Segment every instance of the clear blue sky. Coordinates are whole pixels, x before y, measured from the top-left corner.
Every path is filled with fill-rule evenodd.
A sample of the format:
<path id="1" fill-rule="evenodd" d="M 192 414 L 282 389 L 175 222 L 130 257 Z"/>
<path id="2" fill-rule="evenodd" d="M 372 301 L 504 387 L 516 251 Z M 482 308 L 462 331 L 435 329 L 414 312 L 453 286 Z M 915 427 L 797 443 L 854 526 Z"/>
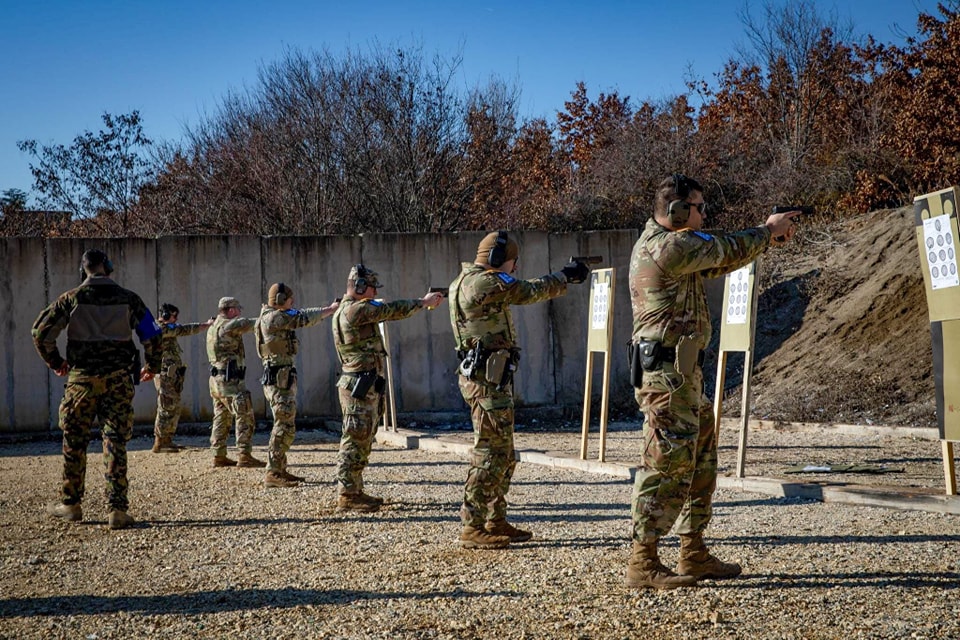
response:
<path id="1" fill-rule="evenodd" d="M 155 140 L 179 140 L 185 127 L 197 125 L 205 113 L 213 113 L 225 92 L 255 85 L 258 68 L 279 58 L 287 47 L 341 52 L 349 48 L 367 50 L 372 42 L 423 47 L 425 54 L 449 58 L 460 52 L 463 58 L 459 81 L 467 89 L 495 75 L 521 87 L 520 116 L 553 119 L 580 80 L 586 83 L 590 97 L 615 90 L 637 102 L 682 94 L 688 70 L 710 81 L 745 40 L 741 16 L 744 0 L 691 0 L 687 2 L 587 0 L 487 0 L 473 3 L 456 0 L 273 0 L 207 0 L 0 0 L 0 192 L 13 187 L 31 192 L 30 158 L 16 149 L 17 140 L 36 139 L 40 144 L 68 143 L 83 130 L 99 131 L 101 114 L 141 111 L 146 135 Z M 920 10 L 936 14 L 936 0 L 814 0 L 822 13 L 851 23 L 856 34 L 871 34 L 881 42 L 903 43 L 902 33 L 914 34 Z M 759 17 L 763 4 L 750 2 L 751 13 Z"/>

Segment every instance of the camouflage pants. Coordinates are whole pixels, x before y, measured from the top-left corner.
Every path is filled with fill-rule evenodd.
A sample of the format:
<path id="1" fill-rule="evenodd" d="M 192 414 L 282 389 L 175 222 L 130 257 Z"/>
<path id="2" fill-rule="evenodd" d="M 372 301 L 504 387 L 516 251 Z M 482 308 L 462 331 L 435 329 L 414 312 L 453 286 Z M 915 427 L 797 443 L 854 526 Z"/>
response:
<path id="1" fill-rule="evenodd" d="M 255 427 L 255 421 L 250 393 L 242 380 L 225 382 L 222 376 L 211 376 L 209 383 L 210 394 L 213 401 L 213 419 L 211 433 L 211 448 L 215 456 L 225 456 L 227 452 L 227 442 L 230 431 L 231 423 L 235 422 L 237 448 L 242 452 L 250 453 L 252 449 L 252 439 Z"/>
<path id="2" fill-rule="evenodd" d="M 683 534 L 703 532 L 710 521 L 717 474 L 717 444 L 711 403 L 702 394 L 702 372 L 699 368 L 686 379 L 675 371 L 671 363 L 665 363 L 662 371 L 644 372 L 643 387 L 634 393 L 645 417 L 643 428 L 643 451 L 640 468 L 636 475 L 632 502 L 633 538 L 639 541 L 667 535 L 676 522 L 676 533 Z"/>
<path id="3" fill-rule="evenodd" d="M 296 430 L 295 428 L 297 384 L 296 375 L 291 375 L 290 387 L 286 389 L 273 385 L 263 385 L 264 394 L 273 414 L 273 425 L 270 435 L 268 446 L 268 471 L 281 472 L 286 471 L 287 465 L 287 452 L 294 442 Z"/>
<path id="4" fill-rule="evenodd" d="M 469 406 L 474 433 L 474 447 L 471 456 L 460 514 L 462 524 L 480 528 L 488 521 L 504 519 L 506 515 L 506 496 L 516 465 L 513 437 L 514 433 L 514 405 L 511 385 L 498 392 L 495 387 L 459 376 L 459 385 L 462 396 Z"/>
<path id="5" fill-rule="evenodd" d="M 157 438 L 173 437 L 176 433 L 181 411 L 180 402 L 185 376 L 185 367 L 174 367 L 171 374 L 170 368 L 162 368 L 162 373 L 154 377 L 154 384 L 158 394 L 158 402 L 154 433 Z"/>
<path id="6" fill-rule="evenodd" d="M 384 395 L 371 389 L 363 399 L 352 398 L 350 390 L 340 385 L 350 383 L 354 379 L 348 375 L 343 375 L 338 383 L 339 400 L 343 416 L 341 440 L 337 463 L 337 481 L 340 494 L 360 494 L 363 490 L 362 474 L 368 462 L 373 441 L 384 413 Z"/>
<path id="7" fill-rule="evenodd" d="M 64 434 L 62 447 L 64 463 L 61 493 L 61 501 L 65 504 L 79 504 L 84 498 L 87 449 L 91 439 L 91 426 L 98 415 L 101 422 L 107 501 L 111 510 L 128 511 L 127 453 L 126 445 L 132 435 L 134 386 L 129 373 L 125 370 L 102 376 L 87 376 L 71 372 L 65 386 L 65 392 L 59 408 L 59 425 Z"/>

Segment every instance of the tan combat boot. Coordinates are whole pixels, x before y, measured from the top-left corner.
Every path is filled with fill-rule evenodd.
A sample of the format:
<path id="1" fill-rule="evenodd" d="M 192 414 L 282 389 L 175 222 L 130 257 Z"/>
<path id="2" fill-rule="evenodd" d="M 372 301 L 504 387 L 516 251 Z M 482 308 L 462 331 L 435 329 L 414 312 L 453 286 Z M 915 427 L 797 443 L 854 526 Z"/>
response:
<path id="1" fill-rule="evenodd" d="M 178 453 L 181 451 L 181 447 L 173 443 L 172 437 L 156 437 L 152 448 L 152 452 L 157 453 Z"/>
<path id="2" fill-rule="evenodd" d="M 237 465 L 238 467 L 249 468 L 262 468 L 266 466 L 266 462 L 256 459 L 251 453 L 241 452 L 238 456 Z"/>
<path id="3" fill-rule="evenodd" d="M 306 478 L 298 476 L 288 472 L 285 468 L 283 471 L 278 472 L 280 476 L 289 481 L 296 482 L 304 482 Z"/>
<path id="4" fill-rule="evenodd" d="M 485 531 L 490 534 L 496 536 L 507 536 L 512 543 L 529 541 L 532 537 L 532 532 L 514 527 L 505 519 L 488 521 L 485 525 Z"/>
<path id="5" fill-rule="evenodd" d="M 213 464 L 214 467 L 232 467 L 237 465 L 236 461 L 229 458 L 226 455 L 220 456 L 219 455 L 214 457 Z"/>
<path id="6" fill-rule="evenodd" d="M 137 521 L 125 511 L 115 510 L 110 510 L 108 517 L 108 524 L 110 529 L 122 529 L 131 526 Z"/>
<path id="7" fill-rule="evenodd" d="M 658 556 L 656 539 L 651 542 L 639 542 L 634 540 L 632 554 L 628 562 L 625 584 L 629 587 L 635 588 L 642 587 L 648 587 L 660 589 L 671 589 L 680 587 L 693 586 L 696 582 L 696 576 L 679 576 L 662 564 Z"/>
<path id="8" fill-rule="evenodd" d="M 338 511 L 376 512 L 384 501 L 362 493 L 356 494 L 339 494 L 337 507 Z"/>
<path id="9" fill-rule="evenodd" d="M 264 481 L 264 486 L 272 488 L 286 488 L 295 487 L 299 484 L 297 481 L 289 480 L 282 475 L 280 472 L 268 471 L 265 476 Z"/>
<path id="10" fill-rule="evenodd" d="M 64 520 L 74 522 L 82 520 L 82 508 L 80 504 L 69 504 L 58 503 L 51 505 L 48 509 L 49 513 L 53 516 Z"/>
<path id="11" fill-rule="evenodd" d="M 703 578 L 722 579 L 735 577 L 741 574 L 742 568 L 738 563 L 725 563 L 710 554 L 703 540 L 702 533 L 688 535 L 680 535 L 681 544 L 679 560 L 677 567 L 677 573 L 684 576 L 691 576 L 698 579 Z"/>
<path id="12" fill-rule="evenodd" d="M 463 527 L 460 537 L 461 547 L 467 549 L 502 549 L 508 547 L 511 539 L 505 535 L 493 535 L 481 528 L 467 525 Z"/>

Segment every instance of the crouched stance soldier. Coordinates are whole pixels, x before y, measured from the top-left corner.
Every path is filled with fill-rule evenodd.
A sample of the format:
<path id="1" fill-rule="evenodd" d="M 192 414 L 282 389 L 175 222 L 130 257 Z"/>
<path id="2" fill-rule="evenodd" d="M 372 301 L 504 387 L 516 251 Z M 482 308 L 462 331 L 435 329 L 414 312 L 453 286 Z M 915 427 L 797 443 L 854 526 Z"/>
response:
<path id="1" fill-rule="evenodd" d="M 255 420 L 250 393 L 245 385 L 245 352 L 242 335 L 253 330 L 255 319 L 239 317 L 243 308 L 235 297 L 222 297 L 218 304 L 218 313 L 207 333 L 207 355 L 211 366 L 209 388 L 213 404 L 213 418 L 210 441 L 216 467 L 262 467 L 266 464 L 252 456 L 252 441 L 255 428 Z M 231 425 L 235 421 L 236 443 L 239 453 L 237 461 L 227 457 L 227 443 Z"/>
<path id="2" fill-rule="evenodd" d="M 158 404 L 155 422 L 155 439 L 152 450 L 155 453 L 177 453 L 183 448 L 173 442 L 180 416 L 180 401 L 184 384 L 186 368 L 182 360 L 182 351 L 178 342 L 179 338 L 198 334 L 205 331 L 213 323 L 213 319 L 200 323 L 178 324 L 179 309 L 174 304 L 162 303 L 160 310 L 160 326 L 162 330 L 162 360 L 160 372 L 153 378 L 158 395 Z"/>
<path id="3" fill-rule="evenodd" d="M 434 309 L 442 300 L 442 293 L 428 293 L 422 299 L 398 300 L 387 303 L 376 300 L 376 290 L 382 286 L 378 280 L 378 274 L 358 263 L 350 271 L 347 282 L 347 290 L 333 319 L 332 325 L 335 344 L 343 372 L 337 383 L 343 417 L 341 442 L 337 465 L 338 508 L 342 510 L 375 511 L 382 505 L 383 499 L 364 494 L 362 473 L 368 462 L 373 440 L 384 413 L 384 360 L 386 353 L 378 326 L 380 322 L 404 319 L 425 308 Z"/>
<path id="4" fill-rule="evenodd" d="M 113 270 L 112 261 L 100 250 L 90 250 L 83 253 L 81 275 L 85 278 L 79 287 L 66 292 L 40 313 L 32 328 L 35 347 L 46 364 L 60 376 L 68 376 L 59 412 L 59 424 L 63 434 L 63 477 L 60 503 L 51 508 L 52 515 L 70 521 L 82 520 L 82 501 L 85 490 L 86 454 L 91 438 L 91 426 L 96 417 L 100 417 L 110 527 L 118 530 L 135 522 L 128 514 L 127 443 L 132 436 L 133 418 L 134 375 L 142 381 L 150 381 L 161 366 L 161 330 L 138 294 L 120 287 L 109 277 Z M 143 346 L 147 365 L 141 369 L 138 365 L 140 353 L 131 339 L 134 331 Z M 67 328 L 66 360 L 62 357 L 56 344 L 57 336 Z"/>
<path id="5" fill-rule="evenodd" d="M 287 472 L 287 452 L 292 445 L 295 437 L 296 398 L 297 392 L 297 371 L 293 364 L 300 344 L 294 330 L 315 325 L 332 314 L 337 307 L 337 302 L 322 308 L 293 309 L 294 291 L 282 282 L 271 285 L 268 294 L 268 304 L 263 305 L 254 330 L 258 352 L 262 360 L 264 372 L 262 381 L 265 397 L 271 408 L 274 422 L 268 445 L 269 466 L 263 483 L 268 487 L 294 487 L 305 479 Z"/>
<path id="6" fill-rule="evenodd" d="M 534 279 L 522 280 L 513 277 L 519 257 L 519 245 L 503 231 L 489 233 L 479 244 L 475 262 L 462 264 L 462 271 L 450 287 L 450 314 L 458 355 L 462 361 L 458 371 L 460 392 L 470 409 L 474 433 L 474 446 L 467 477 L 460 514 L 463 527 L 460 538 L 463 548 L 505 548 L 509 543 L 529 540 L 533 533 L 515 527 L 506 520 L 506 496 L 516 465 L 514 450 L 514 406 L 512 380 L 520 356 L 510 306 L 534 303 L 565 295 L 568 283 L 582 283 L 589 275 L 589 268 L 581 263 L 569 263 L 562 271 Z"/>

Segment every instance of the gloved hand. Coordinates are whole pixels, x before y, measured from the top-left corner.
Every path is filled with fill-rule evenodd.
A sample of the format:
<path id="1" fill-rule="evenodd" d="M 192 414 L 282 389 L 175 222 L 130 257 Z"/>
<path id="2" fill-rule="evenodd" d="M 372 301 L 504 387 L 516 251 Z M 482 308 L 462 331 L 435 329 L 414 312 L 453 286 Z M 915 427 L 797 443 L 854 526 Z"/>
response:
<path id="1" fill-rule="evenodd" d="M 584 282 L 589 276 L 590 270 L 586 264 L 576 261 L 572 261 L 565 265 L 561 270 L 566 278 L 568 283 L 578 284 Z"/>

